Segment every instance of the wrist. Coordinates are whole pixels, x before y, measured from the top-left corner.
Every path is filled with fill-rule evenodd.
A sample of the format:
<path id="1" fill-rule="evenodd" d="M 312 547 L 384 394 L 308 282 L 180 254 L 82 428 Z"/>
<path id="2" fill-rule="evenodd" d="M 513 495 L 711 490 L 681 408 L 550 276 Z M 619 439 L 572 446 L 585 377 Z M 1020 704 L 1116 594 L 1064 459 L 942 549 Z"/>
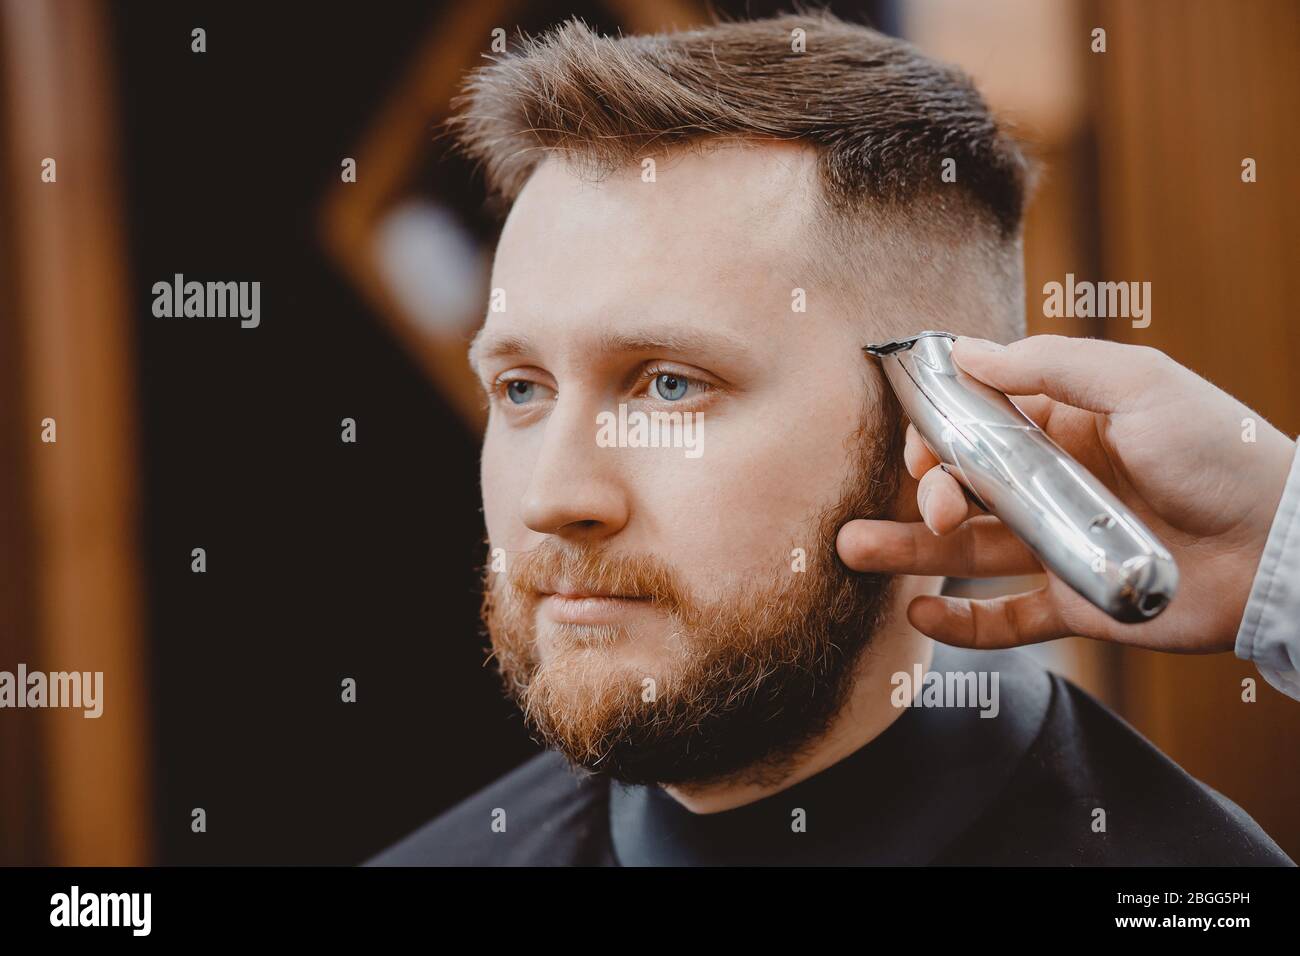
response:
<path id="1" fill-rule="evenodd" d="M 1252 505 L 1246 519 L 1241 525 L 1245 547 L 1253 555 L 1252 576 L 1275 519 L 1290 477 L 1297 449 L 1296 442 L 1268 425 L 1268 434 L 1260 437 L 1255 467 L 1249 470 Z"/>

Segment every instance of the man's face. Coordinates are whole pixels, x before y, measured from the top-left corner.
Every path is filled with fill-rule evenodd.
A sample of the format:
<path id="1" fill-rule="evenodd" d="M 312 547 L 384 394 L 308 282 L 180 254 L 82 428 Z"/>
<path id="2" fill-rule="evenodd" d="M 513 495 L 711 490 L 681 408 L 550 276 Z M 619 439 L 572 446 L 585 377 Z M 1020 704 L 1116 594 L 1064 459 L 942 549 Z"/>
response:
<path id="1" fill-rule="evenodd" d="M 894 498 L 897 424 L 882 403 L 882 385 L 863 357 L 860 325 L 841 316 L 831 291 L 812 287 L 798 266 L 808 251 L 816 185 L 813 152 L 789 145 L 763 145 L 661 159 L 651 182 L 638 167 L 594 181 L 553 158 L 539 167 L 516 202 L 499 243 L 492 282 L 495 300 L 473 356 L 492 403 L 481 463 L 484 508 L 491 551 L 484 613 L 507 688 L 545 741 L 581 765 L 635 782 L 686 783 L 781 771 L 784 761 L 825 727 L 851 685 L 851 669 L 885 606 L 886 581 L 849 574 L 834 557 L 834 534 L 844 519 L 887 513 Z M 684 414 L 683 423 L 654 428 L 661 447 L 647 447 L 649 432 L 634 433 L 636 418 L 656 412 Z"/>

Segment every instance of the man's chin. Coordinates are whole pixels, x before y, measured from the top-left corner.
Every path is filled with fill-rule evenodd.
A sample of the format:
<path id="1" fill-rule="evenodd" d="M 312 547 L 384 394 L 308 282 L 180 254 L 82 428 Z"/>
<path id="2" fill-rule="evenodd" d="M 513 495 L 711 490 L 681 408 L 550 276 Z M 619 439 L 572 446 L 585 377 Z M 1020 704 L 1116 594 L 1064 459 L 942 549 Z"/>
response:
<path id="1" fill-rule="evenodd" d="M 535 631 L 535 654 L 541 668 L 569 671 L 576 669 L 602 671 L 606 679 L 617 677 L 620 671 L 639 677 L 657 679 L 671 666 L 671 657 L 678 648 L 673 629 L 669 625 L 632 627 L 619 624 L 576 625 L 539 621 Z"/>

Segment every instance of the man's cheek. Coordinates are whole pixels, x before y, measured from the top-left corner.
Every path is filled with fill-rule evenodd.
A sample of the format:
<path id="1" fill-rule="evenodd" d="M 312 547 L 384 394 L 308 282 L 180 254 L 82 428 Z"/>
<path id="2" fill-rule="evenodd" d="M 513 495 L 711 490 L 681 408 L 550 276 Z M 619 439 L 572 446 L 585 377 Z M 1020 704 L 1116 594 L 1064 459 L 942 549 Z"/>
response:
<path id="1" fill-rule="evenodd" d="M 531 470 L 521 459 L 522 455 L 505 440 L 489 435 L 485 442 L 480 467 L 484 519 L 489 538 L 493 544 L 510 548 L 519 546 L 528 533 L 522 519 L 522 502 L 527 490 Z"/>
<path id="2" fill-rule="evenodd" d="M 705 456 L 704 462 L 662 459 L 638 470 L 636 501 L 645 521 L 637 533 L 637 543 L 663 556 L 679 570 L 693 587 L 707 589 L 710 585 L 735 580 L 751 573 L 770 574 L 774 564 L 786 553 L 786 545 L 800 521 L 791 504 L 791 491 L 779 473 L 773 474 L 746 453 L 735 457 Z"/>
<path id="3" fill-rule="evenodd" d="M 748 442 L 724 459 L 715 459 L 711 464 L 712 484 L 702 497 L 701 511 L 724 521 L 731 546 L 736 550 L 760 553 L 769 564 L 774 553 L 784 553 L 792 537 L 800 535 L 819 511 L 831 505 L 842 487 L 848 462 L 842 433 L 823 433 L 812 439 L 806 434 L 796 434 L 783 426 L 783 433 L 756 428 L 747 435 Z M 806 433 L 821 430 L 812 425 L 792 431 Z"/>

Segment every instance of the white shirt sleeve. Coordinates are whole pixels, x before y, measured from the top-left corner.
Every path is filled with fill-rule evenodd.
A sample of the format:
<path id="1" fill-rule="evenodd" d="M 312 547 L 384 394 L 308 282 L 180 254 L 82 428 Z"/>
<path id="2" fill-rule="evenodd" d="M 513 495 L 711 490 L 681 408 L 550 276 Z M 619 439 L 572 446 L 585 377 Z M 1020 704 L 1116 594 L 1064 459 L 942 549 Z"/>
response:
<path id="1" fill-rule="evenodd" d="M 1275 688 L 1300 701 L 1300 447 L 1293 458 L 1289 476 L 1269 533 L 1235 643 L 1236 657 L 1254 661 L 1263 677 Z"/>

